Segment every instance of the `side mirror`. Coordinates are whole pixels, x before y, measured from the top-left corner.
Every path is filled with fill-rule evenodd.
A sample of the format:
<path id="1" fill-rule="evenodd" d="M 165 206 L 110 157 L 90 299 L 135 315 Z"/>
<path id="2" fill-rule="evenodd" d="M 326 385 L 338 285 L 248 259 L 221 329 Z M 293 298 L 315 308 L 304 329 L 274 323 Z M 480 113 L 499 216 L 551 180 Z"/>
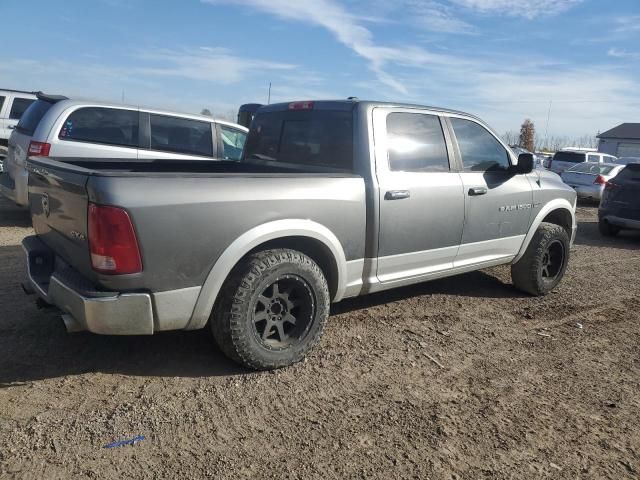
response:
<path id="1" fill-rule="evenodd" d="M 519 174 L 527 174 L 532 172 L 534 167 L 534 156 L 529 153 L 523 153 L 518 156 L 518 163 L 516 167 L 516 172 Z"/>

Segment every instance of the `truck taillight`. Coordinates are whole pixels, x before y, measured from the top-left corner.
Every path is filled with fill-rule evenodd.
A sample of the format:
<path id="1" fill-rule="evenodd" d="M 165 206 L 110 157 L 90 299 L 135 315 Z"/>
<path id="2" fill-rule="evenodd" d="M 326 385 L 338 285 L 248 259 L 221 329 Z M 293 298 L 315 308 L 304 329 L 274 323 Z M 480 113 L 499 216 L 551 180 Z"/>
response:
<path id="1" fill-rule="evenodd" d="M 88 217 L 88 234 L 92 266 L 94 270 L 106 274 L 127 274 L 138 273 L 142 271 L 142 265 L 140 253 L 133 225 L 127 212 L 123 209 L 117 207 L 97 205 L 90 202 Z"/>
<path id="2" fill-rule="evenodd" d="M 604 185 L 606 186 L 608 182 L 607 181 L 602 175 L 598 175 L 595 180 L 594 183 L 596 185 Z"/>
<path id="3" fill-rule="evenodd" d="M 51 145 L 49 143 L 45 143 L 36 141 L 31 141 L 28 148 L 28 156 L 48 156 L 50 152 Z"/>

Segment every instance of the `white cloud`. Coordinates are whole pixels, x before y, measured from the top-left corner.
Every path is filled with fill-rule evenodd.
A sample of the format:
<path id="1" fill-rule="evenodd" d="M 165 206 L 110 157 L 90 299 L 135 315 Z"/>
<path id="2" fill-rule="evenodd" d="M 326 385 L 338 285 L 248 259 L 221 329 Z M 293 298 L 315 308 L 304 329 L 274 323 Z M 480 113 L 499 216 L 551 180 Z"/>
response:
<path id="1" fill-rule="evenodd" d="M 487 13 L 511 16 L 519 16 L 531 19 L 541 16 L 550 15 L 554 15 L 565 11 L 582 2 L 584 0 L 450 0 L 451 2 L 467 8 L 479 11 L 483 13 Z"/>
<path id="2" fill-rule="evenodd" d="M 627 59 L 640 59 L 640 52 L 630 52 L 624 49 L 610 48 L 607 53 L 608 56 L 616 58 Z"/>
<path id="3" fill-rule="evenodd" d="M 640 32 L 640 15 L 627 15 L 625 16 L 618 17 L 614 20 L 615 26 L 615 32 L 620 33 L 631 33 Z"/>
<path id="4" fill-rule="evenodd" d="M 259 71 L 280 71 L 293 70 L 295 65 L 259 59 L 242 57 L 232 54 L 229 50 L 221 48 L 202 47 L 198 49 L 174 50 L 163 50 L 139 53 L 136 56 L 149 62 L 157 62 L 159 66 L 138 67 L 135 71 L 147 75 L 175 76 L 197 80 L 205 80 L 213 83 L 228 84 L 236 83 L 246 77 L 252 70 Z"/>
<path id="5" fill-rule="evenodd" d="M 400 93 L 407 94 L 406 88 L 384 69 L 385 65 L 404 54 L 402 49 L 379 46 L 374 42 L 372 33 L 358 22 L 358 18 L 351 14 L 341 5 L 331 0 L 201 0 L 205 3 L 216 4 L 233 4 L 247 6 L 258 9 L 287 20 L 292 20 L 321 27 L 332 33 L 338 41 L 369 62 L 369 67 L 375 74 L 380 82 Z"/>

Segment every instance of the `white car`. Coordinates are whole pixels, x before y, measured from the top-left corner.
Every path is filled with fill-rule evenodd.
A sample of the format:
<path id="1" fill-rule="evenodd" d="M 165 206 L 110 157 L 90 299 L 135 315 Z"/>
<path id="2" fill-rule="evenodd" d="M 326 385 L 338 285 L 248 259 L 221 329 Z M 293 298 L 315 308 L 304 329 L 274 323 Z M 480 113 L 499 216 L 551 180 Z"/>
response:
<path id="1" fill-rule="evenodd" d="M 22 207 L 28 207 L 28 176 L 26 161 L 28 157 L 48 156 L 60 159 L 78 157 L 112 159 L 116 161 L 126 161 L 132 159 L 152 161 L 166 159 L 193 161 L 226 159 L 240 160 L 248 131 L 245 127 L 206 116 L 185 114 L 131 106 L 98 102 L 71 100 L 65 97 L 39 94 L 36 101 L 27 110 L 11 134 L 3 172 L 0 176 L 0 193 Z"/>
<path id="2" fill-rule="evenodd" d="M 7 146 L 8 140 L 13 129 L 17 124 L 25 110 L 36 100 L 36 93 L 14 90 L 10 90 L 0 89 L 0 146 Z"/>
<path id="3" fill-rule="evenodd" d="M 564 149 L 557 152 L 549 163 L 549 169 L 555 173 L 560 174 L 566 170 L 573 167 L 578 164 L 585 162 L 600 163 L 615 163 L 617 158 L 614 156 L 597 152 L 587 151 L 584 149 L 576 149 L 574 150 Z"/>

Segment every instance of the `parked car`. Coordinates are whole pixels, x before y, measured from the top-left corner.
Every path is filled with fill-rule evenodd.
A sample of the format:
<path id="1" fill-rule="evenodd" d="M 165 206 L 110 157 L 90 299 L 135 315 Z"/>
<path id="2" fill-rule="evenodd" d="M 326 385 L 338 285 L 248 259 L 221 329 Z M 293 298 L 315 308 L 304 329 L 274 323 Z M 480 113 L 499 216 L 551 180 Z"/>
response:
<path id="1" fill-rule="evenodd" d="M 617 175 L 624 167 L 623 165 L 589 162 L 584 162 L 568 169 L 564 171 L 561 175 L 562 180 L 577 191 L 578 198 L 600 201 L 604 190 L 609 180 Z"/>
<path id="2" fill-rule="evenodd" d="M 29 200 L 35 235 L 24 239 L 29 279 L 26 287 L 43 301 L 61 308 L 68 331 L 85 330 L 105 334 L 152 334 L 157 331 L 211 327 L 216 343 L 227 356 L 252 369 L 278 368 L 299 361 L 318 342 L 327 321 L 330 302 L 502 264 L 510 265 L 514 286 L 532 295 L 544 295 L 554 289 L 563 278 L 576 228 L 576 193 L 555 174 L 534 168 L 531 154 L 516 156 L 483 121 L 465 113 L 428 107 L 351 100 L 294 102 L 261 107 L 253 120 L 243 155 L 239 162 L 168 161 L 161 164 L 139 161 L 122 164 L 94 159 L 29 158 Z"/>
<path id="3" fill-rule="evenodd" d="M 36 94 L 32 92 L 14 90 L 0 89 L 0 146 L 7 146 L 9 137 L 12 131 L 15 127 L 26 109 L 36 100 Z"/>
<path id="4" fill-rule="evenodd" d="M 616 157 L 606 154 L 595 152 L 580 150 L 561 150 L 563 151 L 556 152 L 549 165 L 549 169 L 555 173 L 560 174 L 567 169 L 572 167 L 579 163 L 587 162 L 604 163 L 615 163 Z"/>
<path id="5" fill-rule="evenodd" d="M 614 178 L 609 181 L 605 188 L 599 211 L 599 230 L 605 236 L 614 236 L 624 229 L 640 230 L 640 163 L 629 163 Z"/>
<path id="6" fill-rule="evenodd" d="M 26 157 L 51 156 L 59 159 L 80 157 L 103 158 L 126 160 L 208 160 L 217 159 L 236 160 L 240 159 L 248 130 L 242 126 L 200 115 L 194 115 L 114 104 L 73 100 L 64 97 L 38 94 L 38 100 L 29 107 L 10 137 L 7 156 L 4 163 L 5 171 L 0 177 L 0 192 L 20 206 L 28 207 Z"/>

